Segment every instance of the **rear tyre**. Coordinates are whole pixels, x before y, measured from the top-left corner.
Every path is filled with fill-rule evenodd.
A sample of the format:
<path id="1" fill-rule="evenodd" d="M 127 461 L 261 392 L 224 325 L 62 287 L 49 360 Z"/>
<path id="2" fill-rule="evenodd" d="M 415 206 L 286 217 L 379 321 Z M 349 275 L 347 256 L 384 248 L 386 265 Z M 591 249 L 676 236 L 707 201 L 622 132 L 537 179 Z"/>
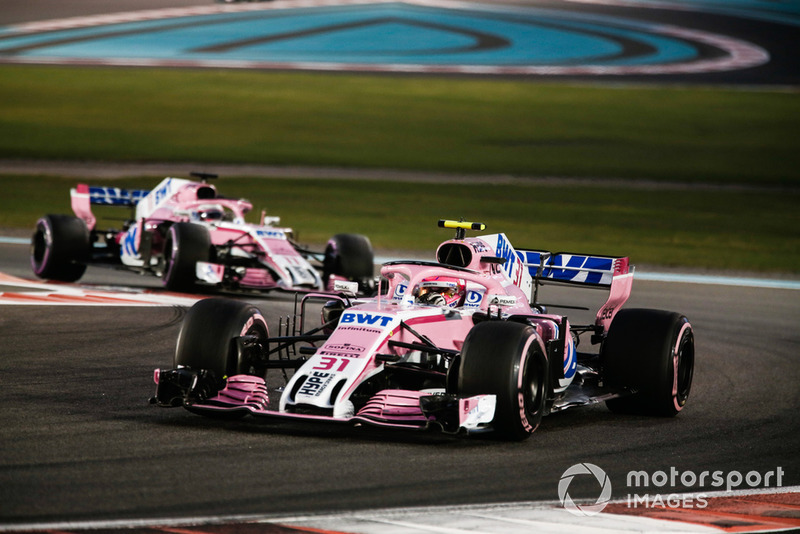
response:
<path id="1" fill-rule="evenodd" d="M 528 438 L 539 425 L 544 414 L 547 385 L 547 360 L 539 337 L 531 326 L 518 323 L 502 321 L 486 321 L 474 326 L 465 339 L 461 356 L 457 382 L 459 396 L 466 397 L 479 394 L 495 394 L 497 403 L 493 425 L 496 435 L 504 439 L 521 440 Z"/>
<path id="2" fill-rule="evenodd" d="M 238 374 L 249 374 L 263 377 L 263 372 L 259 374 L 256 362 L 245 352 L 240 351 L 235 339 L 242 336 L 255 336 L 261 345 L 265 347 L 268 336 L 268 328 L 265 320 L 258 308 L 244 302 L 228 299 L 210 298 L 199 301 L 189 309 L 180 330 L 174 358 L 174 367 L 184 366 L 196 370 L 211 370 L 217 378 L 221 378 Z"/>
<path id="3" fill-rule="evenodd" d="M 164 269 L 162 280 L 165 287 L 172 291 L 183 291 L 190 292 L 196 289 L 196 265 L 198 261 L 209 261 L 211 244 L 209 232 L 204 226 L 190 223 L 175 223 L 168 229 L 164 247 Z"/>
<path id="4" fill-rule="evenodd" d="M 612 399 L 606 402 L 609 409 L 614 412 L 664 416 L 675 416 L 683 409 L 690 393 L 693 375 L 695 352 L 693 330 L 687 318 L 680 314 L 661 310 L 639 309 L 628 309 L 619 311 L 611 325 L 601 352 L 604 380 L 610 387 L 629 388 L 636 391 L 633 395 Z"/>
<path id="5" fill-rule="evenodd" d="M 83 220 L 73 216 L 63 215 L 46 215 L 38 220 L 31 241 L 31 266 L 35 275 L 41 278 L 68 282 L 72 282 L 81 278 L 86 269 L 91 249 L 90 238 L 90 233 L 86 224 Z"/>
<path id="6" fill-rule="evenodd" d="M 327 242 L 323 263 L 323 282 L 327 289 L 331 275 L 337 275 L 359 283 L 359 291 L 366 292 L 373 289 L 374 255 L 371 243 L 367 237 L 359 234 L 336 234 Z"/>

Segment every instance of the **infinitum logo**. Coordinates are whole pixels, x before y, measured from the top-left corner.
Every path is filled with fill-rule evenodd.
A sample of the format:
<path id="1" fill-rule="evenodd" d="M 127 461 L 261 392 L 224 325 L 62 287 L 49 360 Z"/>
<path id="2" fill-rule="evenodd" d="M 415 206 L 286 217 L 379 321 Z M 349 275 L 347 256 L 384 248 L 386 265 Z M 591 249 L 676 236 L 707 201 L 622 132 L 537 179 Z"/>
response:
<path id="1" fill-rule="evenodd" d="M 559 482 L 558 493 L 561 503 L 567 511 L 576 515 L 585 516 L 590 516 L 601 512 L 609 502 L 611 498 L 612 489 L 610 479 L 600 467 L 590 463 L 583 463 L 573 465 L 564 472 Z M 571 483 L 576 476 L 584 476 L 587 475 L 593 476 L 599 484 L 600 489 L 598 498 L 594 504 L 584 504 L 580 505 L 574 502 L 568 491 Z"/>

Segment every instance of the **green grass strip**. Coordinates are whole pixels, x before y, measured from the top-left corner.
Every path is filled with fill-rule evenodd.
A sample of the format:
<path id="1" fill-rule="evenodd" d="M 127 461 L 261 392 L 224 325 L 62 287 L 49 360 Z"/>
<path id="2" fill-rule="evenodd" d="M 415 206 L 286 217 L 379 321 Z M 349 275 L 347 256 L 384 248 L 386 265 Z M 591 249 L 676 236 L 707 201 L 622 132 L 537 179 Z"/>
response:
<path id="1" fill-rule="evenodd" d="M 180 70 L 30 66 L 0 66 L 0 158 L 35 158 L 126 161 L 185 161 L 364 167 L 476 173 L 634 178 L 689 182 L 715 182 L 797 186 L 800 179 L 800 94 L 709 89 L 571 86 L 520 81 L 397 76 L 336 75 L 215 70 Z"/>
<path id="2" fill-rule="evenodd" d="M 282 224 L 295 228 L 302 243 L 321 247 L 333 233 L 352 232 L 368 234 L 377 250 L 429 252 L 431 260 L 437 243 L 450 238 L 453 232 L 435 227 L 439 218 L 463 218 L 488 224 L 487 233 L 504 232 L 516 246 L 562 251 L 628 255 L 635 264 L 792 273 L 800 273 L 800 193 L 674 189 L 622 191 L 604 187 L 566 187 L 518 185 L 470 185 L 398 183 L 370 181 L 222 178 L 216 185 L 225 196 L 249 198 L 255 206 L 249 221 L 256 222 L 263 208 L 270 215 L 282 216 Z M 78 180 L 49 177 L 0 177 L 3 192 L 0 213 L 0 227 L 32 228 L 37 218 L 45 213 L 70 213 L 69 190 Z M 98 185 L 150 189 L 159 182 L 157 178 L 89 182 Z M 110 208 L 96 210 L 107 218 L 100 227 L 118 227 L 129 214 L 128 209 Z M 109 214 L 121 220 L 108 221 Z"/>

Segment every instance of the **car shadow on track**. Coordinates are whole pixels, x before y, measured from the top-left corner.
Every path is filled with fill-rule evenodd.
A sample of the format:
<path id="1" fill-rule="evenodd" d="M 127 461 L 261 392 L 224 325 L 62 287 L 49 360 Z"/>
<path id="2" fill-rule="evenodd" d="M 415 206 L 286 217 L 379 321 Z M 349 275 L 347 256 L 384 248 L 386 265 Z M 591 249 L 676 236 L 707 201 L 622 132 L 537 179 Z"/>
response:
<path id="1" fill-rule="evenodd" d="M 248 418 L 233 420 L 211 419 L 181 411 L 150 420 L 150 424 L 188 430 L 212 430 L 254 435 L 340 440 L 362 442 L 397 443 L 411 445 L 438 445 L 449 444 L 454 447 L 477 447 L 508 442 L 495 437 L 492 433 L 474 434 L 468 436 L 445 434 L 437 430 L 413 430 L 393 429 L 329 422 L 267 421 Z M 674 419 L 614 414 L 602 405 L 557 413 L 544 418 L 542 423 L 529 439 L 518 443 L 555 442 L 567 438 L 574 441 L 575 435 L 585 433 L 594 435 L 611 431 L 615 433 L 634 433 L 660 428 Z"/>

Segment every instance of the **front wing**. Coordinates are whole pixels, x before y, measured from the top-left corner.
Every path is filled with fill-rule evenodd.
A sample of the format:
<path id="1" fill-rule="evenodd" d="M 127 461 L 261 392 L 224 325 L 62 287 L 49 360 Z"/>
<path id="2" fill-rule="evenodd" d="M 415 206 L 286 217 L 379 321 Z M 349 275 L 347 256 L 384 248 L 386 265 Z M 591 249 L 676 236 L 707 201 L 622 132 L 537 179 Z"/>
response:
<path id="1" fill-rule="evenodd" d="M 206 393 L 215 390 L 221 385 L 206 373 L 182 369 L 163 370 L 157 369 L 153 377 L 157 387 L 151 403 L 166 407 L 181 406 L 194 413 L 207 416 L 235 418 L 247 416 L 270 419 L 287 419 L 341 423 L 356 425 L 361 424 L 380 427 L 419 430 L 438 430 L 448 433 L 474 434 L 491 430 L 491 422 L 495 416 L 496 395 L 478 395 L 466 398 L 420 391 L 400 390 L 383 390 L 375 394 L 358 412 L 340 416 L 294 413 L 270 409 L 267 388 L 263 378 L 247 375 L 235 375 L 224 380 L 224 385 L 214 393 Z"/>

